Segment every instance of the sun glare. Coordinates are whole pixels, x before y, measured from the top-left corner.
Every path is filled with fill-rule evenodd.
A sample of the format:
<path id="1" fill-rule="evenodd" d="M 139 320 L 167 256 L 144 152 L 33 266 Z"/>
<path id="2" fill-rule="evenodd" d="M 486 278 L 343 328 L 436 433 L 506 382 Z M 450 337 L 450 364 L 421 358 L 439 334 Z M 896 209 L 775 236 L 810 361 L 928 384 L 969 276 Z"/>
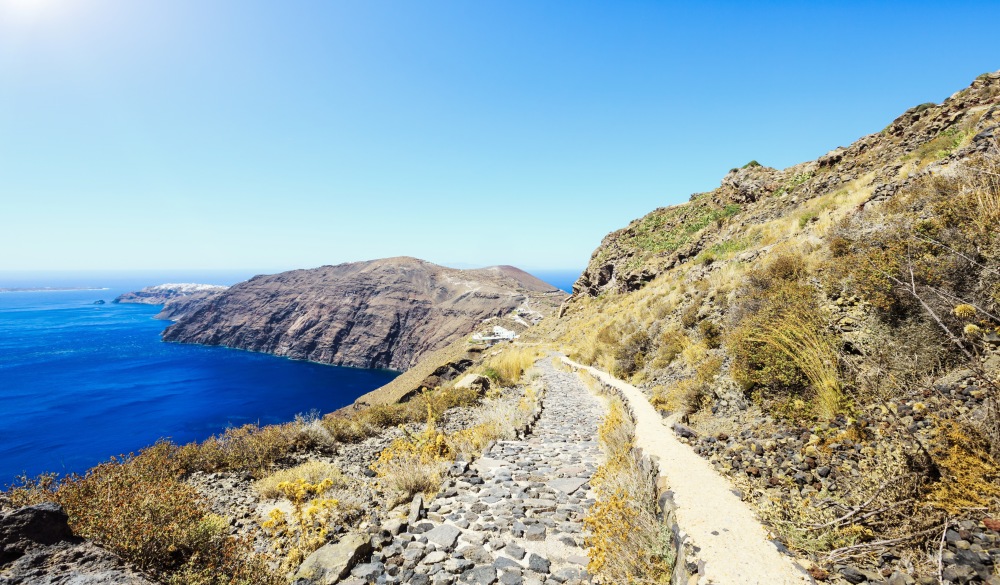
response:
<path id="1" fill-rule="evenodd" d="M 57 2 L 54 0 L 0 0 L 0 17 L 5 15 L 14 16 L 22 16 L 35 17 L 40 16 L 52 9 Z"/>

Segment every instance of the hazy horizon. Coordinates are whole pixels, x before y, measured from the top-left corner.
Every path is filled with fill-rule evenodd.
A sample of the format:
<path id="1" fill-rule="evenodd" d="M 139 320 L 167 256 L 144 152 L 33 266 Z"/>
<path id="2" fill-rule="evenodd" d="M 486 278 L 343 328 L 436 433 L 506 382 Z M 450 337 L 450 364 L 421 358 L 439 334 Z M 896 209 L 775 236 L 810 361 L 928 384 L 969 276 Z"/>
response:
<path id="1" fill-rule="evenodd" d="M 274 274 L 284 270 L 212 270 L 204 269 L 182 270 L 173 269 L 167 270 L 143 269 L 139 270 L 76 270 L 10 271 L 0 270 L 0 288 L 88 288 L 135 289 L 166 283 L 193 282 L 203 284 L 233 285 L 257 275 Z M 542 280 L 566 291 L 582 272 L 582 269 L 524 269 L 529 273 Z M 471 266 L 450 266 L 454 268 L 478 268 Z"/>

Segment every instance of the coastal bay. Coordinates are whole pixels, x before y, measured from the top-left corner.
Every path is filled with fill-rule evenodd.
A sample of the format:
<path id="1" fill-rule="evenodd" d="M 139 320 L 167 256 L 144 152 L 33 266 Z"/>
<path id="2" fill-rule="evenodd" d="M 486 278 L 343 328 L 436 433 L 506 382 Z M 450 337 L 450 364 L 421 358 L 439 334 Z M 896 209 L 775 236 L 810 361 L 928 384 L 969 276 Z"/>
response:
<path id="1" fill-rule="evenodd" d="M 351 403 L 356 397 L 392 380 L 396 372 L 336 367 L 223 348 L 161 343 L 159 334 L 170 322 L 153 319 L 160 307 L 148 305 L 93 304 L 126 291 L 78 290 L 47 293 L 10 292 L 0 297 L 0 407 L 5 415 L 0 422 L 0 484 L 9 485 L 20 474 L 81 472 L 111 456 L 137 450 L 165 437 L 179 443 L 204 439 L 229 427 L 251 423 L 270 424 L 292 420 L 297 413 L 328 412 Z"/>

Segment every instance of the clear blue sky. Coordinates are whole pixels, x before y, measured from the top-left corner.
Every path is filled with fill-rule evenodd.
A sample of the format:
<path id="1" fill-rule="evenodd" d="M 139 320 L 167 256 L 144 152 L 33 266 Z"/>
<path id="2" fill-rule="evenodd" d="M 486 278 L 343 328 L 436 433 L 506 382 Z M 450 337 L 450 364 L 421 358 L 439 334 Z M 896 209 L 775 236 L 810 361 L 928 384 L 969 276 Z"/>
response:
<path id="1" fill-rule="evenodd" d="M 531 269 L 581 268 L 604 235 L 657 207 L 685 201 L 691 193 L 713 189 L 728 169 L 753 159 L 778 168 L 806 160 L 882 128 L 909 106 L 941 100 L 986 71 L 1000 70 L 999 3 L 887 2 L 673 3 L 665 2 L 505 1 L 105 0 L 0 0 L 0 270 L 227 269 L 267 271 L 405 254 L 453 265 L 514 264 Z"/>

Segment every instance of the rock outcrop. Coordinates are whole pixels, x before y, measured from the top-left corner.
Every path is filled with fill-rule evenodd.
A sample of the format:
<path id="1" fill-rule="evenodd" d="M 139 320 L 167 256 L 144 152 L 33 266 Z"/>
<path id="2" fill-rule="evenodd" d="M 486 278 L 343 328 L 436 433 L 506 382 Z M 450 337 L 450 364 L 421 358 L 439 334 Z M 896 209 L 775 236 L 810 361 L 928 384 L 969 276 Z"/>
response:
<path id="1" fill-rule="evenodd" d="M 588 266 L 574 285 L 572 302 L 585 296 L 594 297 L 604 292 L 627 292 L 639 289 L 658 275 L 706 252 L 715 244 L 720 250 L 733 245 L 732 234 L 741 233 L 742 226 L 758 224 L 785 214 L 789 208 L 811 198 L 836 192 L 858 182 L 875 187 L 871 200 L 886 200 L 909 181 L 915 169 L 930 172 L 985 148 L 996 139 L 1000 123 L 1000 72 L 982 74 L 969 87 L 954 94 L 940 104 L 923 104 L 907 110 L 882 131 L 862 137 L 848 147 L 838 147 L 822 157 L 781 170 L 770 168 L 753 161 L 731 171 L 722 179 L 720 187 L 708 193 L 693 194 L 689 203 L 657 209 L 606 236 L 592 255 Z"/>
<path id="2" fill-rule="evenodd" d="M 298 585 L 328 585 L 336 583 L 345 577 L 354 566 L 372 550 L 371 539 L 366 535 L 351 533 L 342 538 L 338 542 L 325 544 L 307 557 L 297 571 L 293 578 L 293 584 Z"/>
<path id="3" fill-rule="evenodd" d="M 178 320 L 185 315 L 194 311 L 207 301 L 215 297 L 225 289 L 219 290 L 210 290 L 194 292 L 190 294 L 175 297 L 166 301 L 161 310 L 155 317 L 156 319 L 169 320 Z"/>
<path id="4" fill-rule="evenodd" d="M 232 347 L 317 362 L 358 367 L 406 370 L 422 356 L 470 334 L 484 319 L 506 315 L 518 308 L 552 315 L 566 296 L 563 292 L 512 266 L 501 266 L 472 270 L 451 269 L 406 256 L 259 276 L 233 286 L 195 306 L 164 332 L 163 340 Z"/>
<path id="5" fill-rule="evenodd" d="M 132 569 L 117 556 L 91 543 L 74 536 L 67 523 L 68 517 L 61 507 L 54 503 L 44 503 L 14 510 L 0 516 L 0 584 L 9 585 L 152 585 L 150 581 Z"/>

